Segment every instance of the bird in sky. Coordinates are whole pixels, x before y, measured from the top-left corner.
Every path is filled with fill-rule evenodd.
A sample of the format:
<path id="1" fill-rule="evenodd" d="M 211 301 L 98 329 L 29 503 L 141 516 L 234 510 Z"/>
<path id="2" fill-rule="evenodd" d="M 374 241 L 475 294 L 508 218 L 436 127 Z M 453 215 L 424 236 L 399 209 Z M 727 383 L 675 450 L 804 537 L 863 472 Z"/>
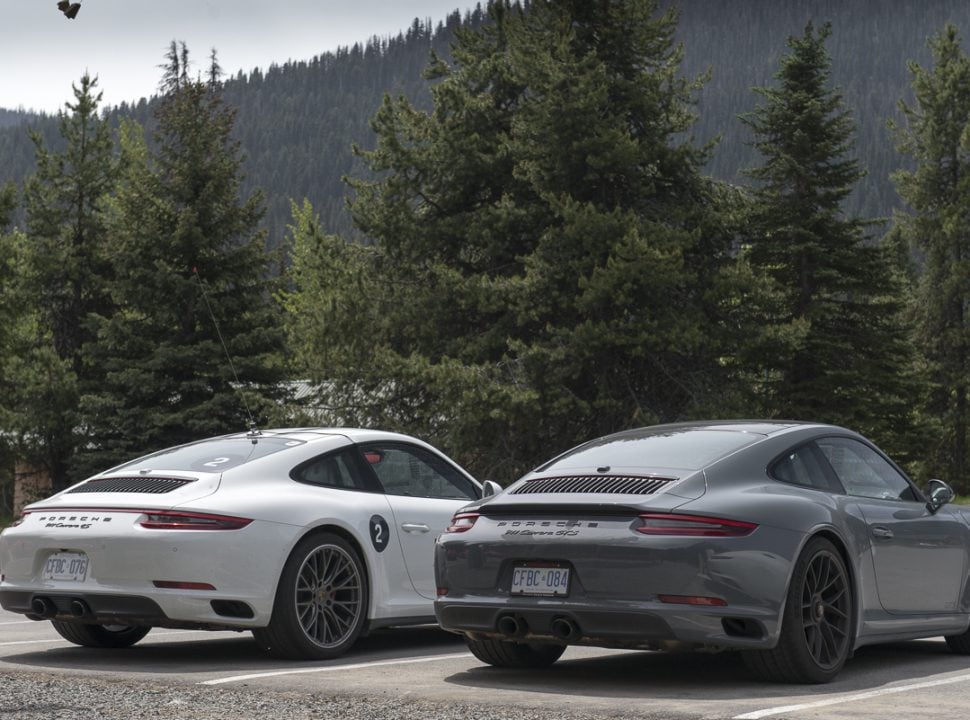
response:
<path id="1" fill-rule="evenodd" d="M 72 3 L 67 0 L 60 0 L 57 4 L 58 9 L 69 19 L 74 19 L 80 9 L 80 3 L 76 2 Z"/>

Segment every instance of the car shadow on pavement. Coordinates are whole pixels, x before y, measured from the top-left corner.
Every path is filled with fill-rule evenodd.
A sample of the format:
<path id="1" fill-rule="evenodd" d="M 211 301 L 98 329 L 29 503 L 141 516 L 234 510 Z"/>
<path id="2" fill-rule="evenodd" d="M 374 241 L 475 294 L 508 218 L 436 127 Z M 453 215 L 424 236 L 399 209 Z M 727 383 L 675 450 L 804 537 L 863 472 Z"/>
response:
<path id="1" fill-rule="evenodd" d="M 41 651 L 0 656 L 0 666 L 16 666 L 43 667 L 55 669 L 137 673 L 193 673 L 256 672 L 291 668 L 336 665 L 463 651 L 466 647 L 460 637 L 433 626 L 419 627 L 381 629 L 362 639 L 346 654 L 334 660 L 304 661 L 282 660 L 270 657 L 259 648 L 248 631 L 236 634 L 182 633 L 159 629 L 150 633 L 142 642 L 126 649 L 99 649 L 76 646 L 66 642 Z M 167 631 L 171 636 L 161 637 Z"/>
<path id="2" fill-rule="evenodd" d="M 968 670 L 967 657 L 951 654 L 942 641 L 912 641 L 860 648 L 833 682 L 822 685 L 796 685 L 771 683 L 758 679 L 747 671 L 738 653 L 644 652 L 619 651 L 614 655 L 570 659 L 568 653 L 551 667 L 540 669 L 521 669 L 499 668 L 481 665 L 446 676 L 445 681 L 454 685 L 493 690 L 519 690 L 532 692 L 593 697 L 642 697 L 688 699 L 693 696 L 707 700 L 751 697 L 753 693 L 766 698 L 789 698 L 795 695 L 821 696 L 864 691 L 899 682 L 916 682 L 930 676 Z"/>

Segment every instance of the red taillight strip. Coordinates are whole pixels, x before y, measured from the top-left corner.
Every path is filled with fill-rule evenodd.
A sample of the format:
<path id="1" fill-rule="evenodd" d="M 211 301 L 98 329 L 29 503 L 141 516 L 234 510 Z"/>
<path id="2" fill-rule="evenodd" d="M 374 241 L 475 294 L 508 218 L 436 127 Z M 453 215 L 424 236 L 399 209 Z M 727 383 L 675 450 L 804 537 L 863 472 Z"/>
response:
<path id="1" fill-rule="evenodd" d="M 230 516 L 178 511 L 146 511 L 147 518 L 138 524 L 147 529 L 176 530 L 233 530 L 240 529 L 251 523 L 251 519 Z"/>
<path id="2" fill-rule="evenodd" d="M 139 521 L 139 525 L 148 529 L 183 530 L 230 530 L 241 529 L 251 523 L 253 519 L 200 512 L 133 508 L 50 507 L 30 509 L 23 512 L 22 519 L 29 514 L 48 514 L 55 516 L 71 514 L 68 520 L 81 519 L 108 513 L 122 513 L 147 516 L 145 520 Z"/>
<path id="3" fill-rule="evenodd" d="M 672 513 L 640 513 L 639 518 L 643 524 L 635 528 L 638 533 L 652 535 L 714 537 L 737 537 L 749 535 L 759 526 L 754 523 L 713 517 Z"/>
<path id="4" fill-rule="evenodd" d="M 445 530 L 446 533 L 458 533 L 465 532 L 471 529 L 480 516 L 478 512 L 468 512 L 466 513 L 458 513 L 454 515 L 449 526 Z"/>

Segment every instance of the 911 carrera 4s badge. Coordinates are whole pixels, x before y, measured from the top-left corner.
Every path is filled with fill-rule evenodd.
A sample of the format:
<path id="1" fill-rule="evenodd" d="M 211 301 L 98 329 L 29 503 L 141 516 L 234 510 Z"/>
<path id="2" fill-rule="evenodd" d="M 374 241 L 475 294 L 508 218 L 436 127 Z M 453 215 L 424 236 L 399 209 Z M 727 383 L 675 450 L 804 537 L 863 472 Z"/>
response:
<path id="1" fill-rule="evenodd" d="M 371 517 L 369 524 L 371 540 L 375 549 L 379 554 L 386 548 L 389 541 L 389 527 L 387 522 L 381 515 L 375 515 Z"/>
<path id="2" fill-rule="evenodd" d="M 37 522 L 44 523 L 44 527 L 56 529 L 73 529 L 86 530 L 99 523 L 107 523 L 112 521 L 112 517 L 108 516 L 94 515 L 60 514 L 51 514 L 47 515 L 42 515 L 37 518 Z"/>

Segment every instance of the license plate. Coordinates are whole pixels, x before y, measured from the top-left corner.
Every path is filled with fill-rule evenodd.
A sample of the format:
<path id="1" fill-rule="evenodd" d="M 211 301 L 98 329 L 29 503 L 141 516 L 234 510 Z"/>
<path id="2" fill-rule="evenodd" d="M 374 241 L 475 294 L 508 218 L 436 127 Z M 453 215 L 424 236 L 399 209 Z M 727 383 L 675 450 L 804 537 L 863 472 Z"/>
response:
<path id="1" fill-rule="evenodd" d="M 59 552 L 49 556 L 42 570 L 42 578 L 46 580 L 84 582 L 88 573 L 89 559 L 84 553 L 68 552 Z"/>
<path id="2" fill-rule="evenodd" d="M 510 592 L 513 594 L 547 596 L 564 596 L 568 594 L 570 570 L 567 568 L 551 567 L 516 566 L 513 570 L 511 587 Z"/>

